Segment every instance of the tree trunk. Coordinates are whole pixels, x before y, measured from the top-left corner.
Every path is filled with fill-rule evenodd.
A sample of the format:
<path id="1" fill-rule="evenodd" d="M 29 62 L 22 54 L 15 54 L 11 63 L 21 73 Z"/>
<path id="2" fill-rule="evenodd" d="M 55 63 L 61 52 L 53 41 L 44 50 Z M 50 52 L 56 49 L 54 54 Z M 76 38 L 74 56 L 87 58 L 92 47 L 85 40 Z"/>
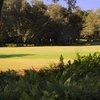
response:
<path id="1" fill-rule="evenodd" d="M 1 12 L 4 0 L 0 0 L 0 28 L 1 26 L 1 22 L 2 24 L 1 19 Z"/>
<path id="2" fill-rule="evenodd" d="M 1 12 L 4 0 L 0 0 L 0 18 L 1 16 Z"/>
<path id="3" fill-rule="evenodd" d="M 1 12 L 4 0 L 0 0 L 0 27 L 1 25 Z"/>

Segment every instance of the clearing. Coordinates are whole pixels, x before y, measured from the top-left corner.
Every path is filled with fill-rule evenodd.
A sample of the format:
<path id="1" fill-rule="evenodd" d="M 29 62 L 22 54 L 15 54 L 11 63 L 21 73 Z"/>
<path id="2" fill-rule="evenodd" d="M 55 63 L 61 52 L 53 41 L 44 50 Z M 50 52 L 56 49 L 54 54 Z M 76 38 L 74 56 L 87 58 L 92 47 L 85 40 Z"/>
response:
<path id="1" fill-rule="evenodd" d="M 0 50 L 0 71 L 5 71 L 9 69 L 11 70 L 17 70 L 29 69 L 33 68 L 38 69 L 43 68 L 50 65 L 51 63 L 55 63 L 59 62 L 59 58 L 61 54 L 63 55 L 64 59 L 65 63 L 66 62 L 70 59 L 75 59 L 76 57 L 76 53 L 79 53 L 81 55 L 86 55 L 90 53 L 92 54 L 92 53 L 96 52 L 100 52 L 100 45 L 96 46 L 47 46 L 41 47 L 43 46 L 39 47 L 1 47 Z"/>

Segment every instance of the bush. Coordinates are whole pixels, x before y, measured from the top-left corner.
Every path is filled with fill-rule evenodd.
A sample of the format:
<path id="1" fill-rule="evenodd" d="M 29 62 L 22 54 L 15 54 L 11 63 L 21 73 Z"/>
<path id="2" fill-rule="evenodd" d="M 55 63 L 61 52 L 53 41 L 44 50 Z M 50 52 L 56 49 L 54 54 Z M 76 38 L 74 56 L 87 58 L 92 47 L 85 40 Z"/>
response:
<path id="1" fill-rule="evenodd" d="M 100 100 L 100 54 L 94 53 L 96 54 L 91 55 L 91 54 L 87 56 L 83 56 L 77 55 L 77 59 L 72 63 L 69 61 L 67 65 L 64 65 L 62 55 L 61 55 L 59 64 L 55 66 L 55 68 L 41 70 L 38 72 L 34 70 L 26 70 L 24 76 L 18 76 L 15 71 L 11 71 L 3 72 L 0 73 L 0 100 Z"/>

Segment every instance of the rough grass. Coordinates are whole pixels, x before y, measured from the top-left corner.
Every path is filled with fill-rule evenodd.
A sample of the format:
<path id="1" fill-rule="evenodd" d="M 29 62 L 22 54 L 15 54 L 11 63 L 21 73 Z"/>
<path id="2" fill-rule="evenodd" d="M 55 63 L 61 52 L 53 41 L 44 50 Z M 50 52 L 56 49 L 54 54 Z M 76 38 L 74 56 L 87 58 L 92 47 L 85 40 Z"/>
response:
<path id="1" fill-rule="evenodd" d="M 49 65 L 51 63 L 57 63 L 59 60 L 60 55 L 62 54 L 65 59 L 64 61 L 66 62 L 70 59 L 74 59 L 76 57 L 76 53 L 79 53 L 81 55 L 86 55 L 90 53 L 99 52 L 100 52 L 100 46 L 59 46 L 61 47 L 56 46 L 52 47 L 48 46 L 49 47 L 17 47 L 9 48 L 11 47 L 0 48 L 0 70 L 3 71 L 10 69 L 19 70 L 24 69 L 28 69 L 32 68 L 39 69 Z"/>

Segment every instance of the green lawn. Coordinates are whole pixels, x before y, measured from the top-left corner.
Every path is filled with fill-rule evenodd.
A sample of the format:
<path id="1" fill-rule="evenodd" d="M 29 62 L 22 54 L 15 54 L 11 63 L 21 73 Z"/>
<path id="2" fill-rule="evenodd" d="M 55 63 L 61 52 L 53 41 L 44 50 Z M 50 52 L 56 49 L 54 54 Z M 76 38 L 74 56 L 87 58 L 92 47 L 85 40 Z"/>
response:
<path id="1" fill-rule="evenodd" d="M 100 52 L 100 46 L 56 46 L 52 47 L 46 46 L 48 47 L 14 47 L 12 48 L 8 47 L 0 48 L 0 70 L 4 71 L 10 69 L 20 70 L 23 69 L 29 69 L 33 67 L 33 68 L 37 68 L 38 69 L 48 65 L 51 63 L 58 62 L 59 60 L 60 55 L 62 54 L 65 59 L 65 63 L 68 59 L 75 59 L 76 55 L 76 53 L 79 53 L 81 55 L 86 55 L 90 53 L 99 52 Z"/>

